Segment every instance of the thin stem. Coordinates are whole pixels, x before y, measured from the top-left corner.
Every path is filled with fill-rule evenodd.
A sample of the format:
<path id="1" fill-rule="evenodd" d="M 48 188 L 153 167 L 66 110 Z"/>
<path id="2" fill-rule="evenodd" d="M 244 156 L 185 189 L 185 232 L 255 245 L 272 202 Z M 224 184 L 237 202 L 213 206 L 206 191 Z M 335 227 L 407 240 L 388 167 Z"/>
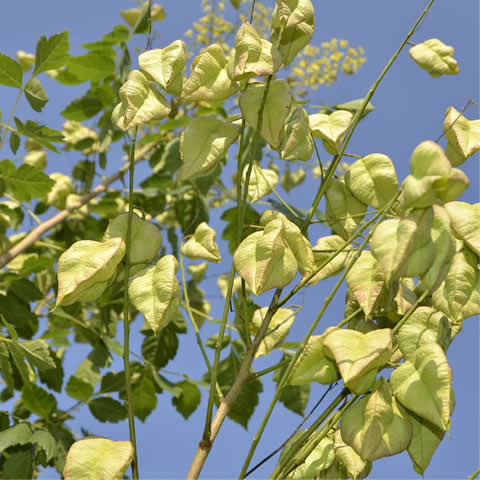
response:
<path id="1" fill-rule="evenodd" d="M 130 162 L 121 168 L 114 174 L 106 179 L 99 185 L 90 192 L 82 197 L 76 204 L 63 210 L 31 231 L 19 242 L 12 247 L 4 254 L 0 256 L 0 269 L 6 265 L 18 255 L 22 253 L 29 248 L 40 238 L 46 233 L 65 220 L 74 212 L 101 194 L 107 192 L 109 186 L 114 182 L 120 179 L 130 169 Z M 140 150 L 135 157 L 134 164 L 144 160 L 146 156 L 151 150 L 155 148 L 156 143 L 150 143 Z"/>
<path id="2" fill-rule="evenodd" d="M 253 373 L 251 377 L 252 379 L 261 377 L 286 365 L 289 363 L 289 360 L 281 360 L 281 361 L 277 363 L 272 366 L 254 373 Z"/>
<path id="3" fill-rule="evenodd" d="M 180 267 L 182 279 L 183 292 L 184 296 L 187 313 L 195 332 L 197 343 L 200 349 L 203 358 L 207 367 L 210 376 L 212 368 L 207 354 L 200 335 L 199 329 L 191 308 L 189 298 L 187 286 L 186 281 L 186 276 L 184 266 L 184 257 L 181 248 L 180 251 Z M 219 386 L 216 382 L 215 386 L 218 397 L 220 400 L 224 397 Z"/>
<path id="4" fill-rule="evenodd" d="M 295 444 L 302 446 L 306 443 L 309 438 L 325 421 L 343 400 L 348 396 L 349 392 L 348 388 L 344 388 L 315 421 L 296 441 Z M 278 475 L 284 468 L 290 464 L 294 457 L 297 457 L 298 449 L 296 448 L 291 448 L 277 466 L 272 475 L 273 478 L 279 478 Z"/>
<path id="5" fill-rule="evenodd" d="M 290 464 L 283 468 L 276 477 L 272 475 L 273 479 L 283 479 L 292 471 L 303 463 L 306 459 L 329 432 L 338 422 L 347 409 L 351 407 L 357 400 L 359 396 L 355 395 L 336 411 L 329 408 L 329 415 L 324 417 L 322 421 L 317 420 L 314 425 L 316 430 L 325 420 L 325 425 L 315 434 L 312 429 L 310 436 L 312 437 L 307 439 L 305 445 L 299 450 L 301 451 L 294 452 L 295 457 L 290 462 Z"/>
<path id="6" fill-rule="evenodd" d="M 405 323 L 413 314 L 417 308 L 419 306 L 420 306 L 424 299 L 429 295 L 430 291 L 428 288 L 417 300 L 413 306 L 410 309 L 399 321 L 392 330 L 392 335 L 395 335 Z"/>
<path id="7" fill-rule="evenodd" d="M 249 22 L 251 23 L 253 22 L 253 18 L 255 6 L 256 0 L 252 0 L 251 8 L 250 13 L 250 18 Z"/>
<path id="8" fill-rule="evenodd" d="M 284 448 L 284 447 L 294 436 L 302 427 L 308 420 L 314 412 L 320 405 L 328 394 L 337 383 L 330 385 L 325 391 L 317 402 L 307 415 L 304 417 L 300 423 L 284 442 L 271 453 L 265 457 L 253 467 L 245 474 L 245 478 L 247 477 L 265 463 L 277 453 Z"/>
<path id="9" fill-rule="evenodd" d="M 467 480 L 475 480 L 480 474 L 480 467 L 472 473 L 468 478 Z"/>
<path id="10" fill-rule="evenodd" d="M 202 437 L 202 443 L 201 447 L 210 450 L 212 441 L 211 436 L 211 426 L 212 422 L 214 401 L 213 396 L 214 386 L 217 381 L 218 372 L 220 361 L 221 347 L 227 322 L 230 304 L 232 296 L 235 271 L 234 266 L 232 262 L 222 317 L 222 321 L 217 339 L 217 342 L 211 378 L 211 389 L 209 393 L 204 431 Z M 270 83 L 272 77 L 270 75 L 267 80 L 262 100 L 258 114 L 258 123 L 254 135 L 251 148 L 249 151 L 248 168 L 245 180 L 244 191 L 241 200 L 237 196 L 237 202 L 240 202 L 238 208 L 239 212 L 238 219 L 238 224 L 236 236 L 236 246 L 240 243 L 242 229 L 245 217 L 249 184 L 254 161 L 255 149 L 259 139 L 263 120 L 263 114 L 269 89 Z M 239 150 L 239 162 L 241 162 L 245 146 L 241 144 Z M 241 182 L 239 177 L 236 182 Z M 196 475 L 200 473 L 199 469 Z"/>
<path id="11" fill-rule="evenodd" d="M 337 324 L 336 328 L 340 328 L 354 318 L 355 318 L 355 316 L 362 312 L 362 308 L 360 307 L 357 309 L 351 314 L 345 318 Z"/>
<path id="12" fill-rule="evenodd" d="M 23 88 L 21 89 L 20 89 L 18 93 L 11 111 L 8 118 L 7 123 L 6 125 L 2 125 L 4 126 L 4 130 L 0 144 L 0 152 L 2 149 L 6 139 L 7 131 L 8 130 L 15 111 L 20 99 L 23 92 Z"/>
<path id="13" fill-rule="evenodd" d="M 131 383 L 131 376 L 129 354 L 129 342 L 130 330 L 129 309 L 128 288 L 130 265 L 130 252 L 132 237 L 133 205 L 134 163 L 137 132 L 137 127 L 135 127 L 130 150 L 129 175 L 129 182 L 128 215 L 126 239 L 125 267 L 124 278 L 124 304 L 123 308 L 124 342 L 123 358 L 125 375 L 125 385 L 127 397 L 127 403 L 129 432 L 130 440 L 133 447 L 133 458 L 131 466 L 133 480 L 139 480 L 138 463 L 136 444 L 135 424 L 133 398 Z"/>

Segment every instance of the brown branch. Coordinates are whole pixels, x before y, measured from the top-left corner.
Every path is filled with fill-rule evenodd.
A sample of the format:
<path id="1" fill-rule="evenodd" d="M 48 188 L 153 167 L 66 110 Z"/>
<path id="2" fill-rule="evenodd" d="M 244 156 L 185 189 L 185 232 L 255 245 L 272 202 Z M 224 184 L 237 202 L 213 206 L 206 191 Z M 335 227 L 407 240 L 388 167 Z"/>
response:
<path id="1" fill-rule="evenodd" d="M 50 219 L 44 222 L 25 236 L 21 241 L 16 244 L 0 257 L 0 268 L 5 266 L 18 255 L 26 250 L 30 247 L 40 238 L 46 233 L 60 223 L 67 219 L 72 213 L 80 208 L 102 193 L 106 192 L 110 184 L 120 179 L 124 173 L 128 171 L 130 163 L 127 163 L 115 174 L 107 178 L 99 185 L 90 192 L 83 196 L 79 202 L 72 206 L 61 211 Z M 135 163 L 144 160 L 147 153 L 154 148 L 155 144 L 153 143 L 147 145 L 139 151 L 135 158 Z"/>

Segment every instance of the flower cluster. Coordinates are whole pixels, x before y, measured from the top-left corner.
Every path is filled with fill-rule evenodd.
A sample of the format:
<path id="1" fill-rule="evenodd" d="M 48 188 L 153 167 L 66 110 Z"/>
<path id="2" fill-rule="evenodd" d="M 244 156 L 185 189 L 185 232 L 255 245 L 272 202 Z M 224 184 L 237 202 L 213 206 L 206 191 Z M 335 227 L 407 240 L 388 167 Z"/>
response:
<path id="1" fill-rule="evenodd" d="M 345 40 L 339 40 L 334 38 L 327 42 L 323 42 L 320 47 L 308 45 L 304 49 L 297 57 L 292 67 L 288 80 L 291 87 L 296 91 L 297 95 L 304 97 L 307 93 L 308 89 L 316 90 L 320 85 L 329 85 L 337 81 L 339 69 L 346 74 L 352 74 L 356 73 L 366 60 L 364 49 L 360 46 L 356 48 L 349 46 L 349 42 Z"/>

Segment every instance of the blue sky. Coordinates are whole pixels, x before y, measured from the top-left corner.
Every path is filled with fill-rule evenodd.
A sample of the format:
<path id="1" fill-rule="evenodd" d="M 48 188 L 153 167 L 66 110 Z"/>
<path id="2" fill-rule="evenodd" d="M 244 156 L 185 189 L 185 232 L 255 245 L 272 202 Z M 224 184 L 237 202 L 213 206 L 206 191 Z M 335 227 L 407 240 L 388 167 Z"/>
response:
<path id="1" fill-rule="evenodd" d="M 451 104 L 460 110 L 471 97 L 477 104 L 466 111 L 468 119 L 479 118 L 479 5 L 477 0 L 437 1 L 411 41 L 417 42 L 436 37 L 454 47 L 460 68 L 460 75 L 433 79 L 415 65 L 404 51 L 380 86 L 372 102 L 377 110 L 361 122 L 347 150 L 354 154 L 385 153 L 393 159 L 400 180 L 408 174 L 410 153 L 422 140 L 435 139 L 440 135 L 445 111 Z M 357 75 L 343 78 L 331 87 L 322 87 L 312 96 L 313 104 L 335 104 L 364 96 L 425 5 L 426 1 L 406 0 L 401 2 L 334 0 L 320 2 L 315 0 L 317 26 L 313 43 L 318 44 L 333 37 L 348 39 L 352 45 L 363 45 L 368 60 Z M 21 2 L 3 2 L 0 20 L 0 51 L 13 57 L 18 49 L 34 52 L 37 39 L 43 34 L 49 35 L 69 29 L 72 55 L 82 53 L 81 43 L 97 40 L 122 20 L 118 13 L 120 9 L 136 6 L 131 0 L 27 1 Z M 443 439 L 424 478 L 464 478 L 478 467 L 479 459 L 479 338 L 478 317 L 466 320 L 463 330 L 449 349 L 448 358 L 453 371 L 453 385 L 457 401 L 449 437 Z M 141 479 L 176 478 L 185 475 L 202 432 L 207 395 L 203 391 L 202 404 L 187 422 L 172 408 L 168 394 L 159 395 L 157 411 L 143 424 L 137 420 L 137 431 Z M 266 380 L 258 409 L 251 420 L 248 432 L 230 421 L 226 422 L 206 463 L 203 478 L 233 478 L 237 476 L 251 440 L 273 394 L 273 382 Z M 59 113 L 71 100 L 87 89 L 86 84 L 75 87 L 63 87 L 45 78 L 44 85 L 51 100 L 42 114 L 35 114 L 23 100 L 16 113 L 22 120 L 33 119 L 60 129 L 63 120 Z M 164 0 L 167 20 L 159 24 L 160 38 L 152 47 L 161 47 L 182 36 L 200 12 L 200 0 Z M 257 450 L 252 464 L 274 449 L 299 424 L 300 418 L 278 405 Z M 188 373 L 192 378 L 200 378 L 205 371 L 193 335 L 183 335 L 176 359 L 167 366 L 169 370 Z M 289 338 L 293 340 L 301 339 L 332 284 L 327 282 L 321 289 L 311 289 L 293 302 L 307 305 L 299 315 Z M 405 454 L 376 461 L 370 478 L 416 478 L 409 457 Z M 113 425 L 96 423 L 85 406 L 71 425 L 77 431 L 83 426 L 93 433 L 116 439 L 128 439 L 128 424 Z M 471 184 L 463 199 L 472 203 L 479 202 L 479 170 L 477 157 L 468 160 L 462 168 L 469 176 Z M 49 153 L 49 171 L 69 171 L 78 158 L 71 151 L 57 156 Z M 312 179 L 286 199 L 293 203 L 308 207 L 316 189 L 316 182 Z M 343 318 L 342 293 L 337 303 L 329 309 L 319 331 Z M 5 119 L 15 97 L 12 89 L 0 87 L 0 108 Z M 214 278 L 201 287 L 213 294 L 212 313 L 218 317 L 222 308 Z M 80 346 L 78 351 L 69 353 L 66 365 L 73 371 L 89 349 Z M 257 478 L 267 477 L 274 465 L 273 461 L 257 471 Z M 310 399 L 311 407 L 320 396 L 324 387 L 314 386 Z M 216 331 L 214 327 L 207 324 L 201 334 L 205 340 Z M 114 150 L 108 163 L 113 170 L 117 154 L 119 163 L 121 154 Z M 258 370 L 274 363 L 275 358 L 258 362 Z M 74 403 L 65 396 L 60 405 L 64 409 Z M 229 265 L 224 263 L 210 273 L 229 270 Z M 132 347 L 139 352 L 140 346 L 133 333 Z M 217 217 L 211 224 L 218 230 L 223 228 Z M 46 472 L 41 478 L 55 478 L 55 472 Z M 139 181 L 146 172 L 140 169 L 136 172 Z M 220 245 L 223 257 L 228 257 L 225 245 Z M 139 37 L 137 44 L 143 47 L 144 39 Z M 2 159 L 11 153 L 5 148 Z M 262 297 L 263 306 L 270 300 Z M 121 369 L 120 363 L 115 363 L 114 368 Z M 273 0 L 264 3 L 273 6 Z"/>

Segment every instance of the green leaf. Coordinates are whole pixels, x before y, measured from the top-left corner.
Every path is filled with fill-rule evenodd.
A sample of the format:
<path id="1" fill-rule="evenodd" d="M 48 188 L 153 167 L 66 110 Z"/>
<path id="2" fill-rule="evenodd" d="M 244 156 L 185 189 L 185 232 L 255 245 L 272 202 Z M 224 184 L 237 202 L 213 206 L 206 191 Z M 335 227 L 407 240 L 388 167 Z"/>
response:
<path id="1" fill-rule="evenodd" d="M 277 172 L 271 168 L 263 169 L 258 166 L 258 164 L 254 163 L 252 169 L 248 189 L 248 194 L 247 199 L 249 203 L 254 203 L 274 191 L 279 179 Z M 242 184 L 246 185 L 246 179 L 249 168 L 248 164 L 244 169 L 242 176 Z"/>
<path id="2" fill-rule="evenodd" d="M 286 308 L 279 308 L 274 314 L 270 321 L 268 329 L 263 338 L 256 353 L 255 358 L 268 354 L 275 348 L 281 344 L 288 334 L 291 327 L 295 319 L 295 313 L 293 310 Z M 268 310 L 268 307 L 263 307 L 255 311 L 250 323 L 250 331 L 255 335 L 257 334 Z"/>
<path id="3" fill-rule="evenodd" d="M 28 363 L 25 363 L 25 356 L 23 350 L 20 349 L 16 343 L 12 342 L 8 342 L 7 347 L 9 351 L 13 361 L 13 363 L 17 369 L 20 376 L 25 386 L 27 384 L 35 380 L 35 376 L 34 371 Z"/>
<path id="4" fill-rule="evenodd" d="M 397 334 L 397 339 L 398 345 L 403 355 L 406 360 L 414 358 L 417 351 L 422 345 L 427 344 L 436 343 L 441 346 L 445 352 L 450 344 L 451 328 L 447 317 L 441 313 L 429 307 L 418 307 L 407 321 L 402 326 Z"/>
<path id="5" fill-rule="evenodd" d="M 98 480 L 101 478 L 112 480 L 122 480 L 127 469 L 133 459 L 134 452 L 131 442 L 127 441 L 114 441 L 104 438 L 87 438 L 75 442 L 68 451 L 63 474 L 66 480 Z"/>
<path id="6" fill-rule="evenodd" d="M 155 49 L 147 51 L 141 54 L 138 59 L 140 70 L 156 82 L 169 93 L 178 97 L 182 92 L 183 82 L 183 72 L 185 65 L 185 46 L 184 42 L 180 40 L 176 40 L 163 49 Z"/>
<path id="7" fill-rule="evenodd" d="M 92 395 L 94 391 L 94 387 L 76 376 L 71 376 L 68 381 L 65 389 L 67 394 L 72 398 L 79 401 L 83 402 L 87 402 Z"/>
<path id="8" fill-rule="evenodd" d="M 220 219 L 228 223 L 222 234 L 222 239 L 227 241 L 230 254 L 234 253 L 237 246 L 236 241 L 236 233 L 238 226 L 238 208 L 234 207 L 224 211 Z M 244 240 L 249 235 L 257 231 L 254 227 L 249 227 L 246 225 L 258 225 L 261 216 L 251 206 L 247 205 L 245 211 L 245 215 L 244 224 L 241 229 L 242 234 L 241 235 L 240 241 Z"/>
<path id="9" fill-rule="evenodd" d="M 221 258 L 216 241 L 216 231 L 209 226 L 206 222 L 203 222 L 197 226 L 193 235 L 182 247 L 182 253 L 187 257 L 194 260 L 203 259 L 216 263 L 220 262 Z"/>
<path id="10" fill-rule="evenodd" d="M 10 133 L 9 140 L 9 145 L 11 150 L 14 155 L 16 154 L 20 145 L 20 138 L 15 132 L 11 131 Z"/>
<path id="11" fill-rule="evenodd" d="M 61 113 L 66 119 L 74 121 L 82 121 L 87 120 L 94 116 L 101 111 L 103 107 L 102 103 L 98 97 L 94 95 L 87 95 L 72 101 Z"/>
<path id="12" fill-rule="evenodd" d="M 123 420 L 127 417 L 127 410 L 123 404 L 109 397 L 96 397 L 88 402 L 88 406 L 93 416 L 101 422 L 117 423 Z"/>
<path id="13" fill-rule="evenodd" d="M 312 250 L 313 252 L 315 264 L 315 271 L 326 262 L 328 258 L 345 243 L 342 237 L 335 235 L 330 235 L 328 236 L 320 237 Z M 336 275 L 343 270 L 353 254 L 350 247 L 348 246 L 325 266 L 309 281 L 309 285 L 313 285 L 326 278 Z"/>
<path id="14" fill-rule="evenodd" d="M 280 394 L 279 401 L 288 409 L 299 415 L 304 416 L 306 407 L 308 403 L 310 392 L 310 382 L 302 385 L 285 385 Z M 284 365 L 284 366 L 276 370 L 273 376 L 273 381 L 278 384 L 284 373 L 288 367 L 288 365 Z M 283 354 L 282 361 L 291 359 L 291 355 Z"/>
<path id="15" fill-rule="evenodd" d="M 50 142 L 63 142 L 63 135 L 60 131 L 49 128 L 49 127 L 40 125 L 33 121 L 29 120 L 24 124 L 16 117 L 14 117 L 15 122 L 18 133 L 38 142 L 43 146 L 52 151 L 58 153 L 57 148 Z"/>
<path id="16" fill-rule="evenodd" d="M 340 428 L 335 433 L 335 446 L 334 444 L 335 454 L 344 466 L 348 474 L 348 476 L 354 480 L 368 477 L 372 467 L 372 462 L 363 460 L 355 451 L 354 449 L 349 446 L 343 441 Z"/>
<path id="17" fill-rule="evenodd" d="M 0 452 L 2 452 L 8 448 L 17 445 L 23 445 L 28 444 L 32 435 L 32 430 L 30 424 L 21 422 L 7 429 L 0 432 Z"/>
<path id="18" fill-rule="evenodd" d="M 18 346 L 24 353 L 25 357 L 39 369 L 39 371 L 43 371 L 51 369 L 56 367 L 55 361 L 51 358 L 47 343 L 41 339 L 36 339 L 34 340 L 23 341 L 21 342 L 16 342 L 16 346 Z"/>
<path id="19" fill-rule="evenodd" d="M 445 208 L 455 231 L 476 254 L 480 257 L 480 203 L 472 204 L 464 202 L 450 202 L 445 205 Z"/>
<path id="20" fill-rule="evenodd" d="M 218 44 L 213 44 L 202 50 L 192 63 L 192 72 L 189 78 L 185 82 L 183 86 L 182 97 L 185 102 L 214 101 L 225 100 L 238 91 L 234 85 L 227 72 L 227 60 L 223 48 Z"/>
<path id="21" fill-rule="evenodd" d="M 146 336 L 142 344 L 142 354 L 147 361 L 154 365 L 157 370 L 161 369 L 167 365 L 168 361 L 174 358 L 177 352 L 178 346 L 178 340 L 174 325 L 172 323 L 163 329 L 155 336 L 151 330 L 148 330 L 144 332 Z"/>
<path id="22" fill-rule="evenodd" d="M 18 88 L 22 88 L 23 72 L 20 64 L 14 60 L 7 56 L 0 53 L 0 84 L 7 86 Z"/>
<path id="23" fill-rule="evenodd" d="M 155 334 L 166 327 L 178 310 L 180 299 L 180 290 L 176 275 L 178 264 L 176 258 L 172 255 L 166 255 L 159 260 L 155 266 L 143 270 L 137 273 L 130 281 L 128 289 L 128 295 L 132 303 L 144 316 L 146 321 Z"/>
<path id="24" fill-rule="evenodd" d="M 110 355 L 106 347 L 102 348 L 98 347 L 93 349 L 90 353 L 81 363 L 74 374 L 69 379 L 66 386 L 66 391 L 69 396 L 75 399 L 83 402 L 87 402 L 93 393 L 95 387 L 101 378 L 100 369 L 108 366 L 111 360 Z"/>
<path id="25" fill-rule="evenodd" d="M 374 309 L 384 286 L 384 276 L 382 268 L 378 264 L 375 258 L 370 251 L 364 250 L 353 266 L 347 274 L 346 279 L 347 284 L 357 301 L 362 308 L 367 318 Z"/>
<path id="26" fill-rule="evenodd" d="M 310 0 L 277 0 L 272 16 L 272 31 L 271 40 L 274 45 L 278 45 L 284 66 L 288 66 L 295 57 L 312 39 L 315 25 L 314 9 Z"/>
<path id="27" fill-rule="evenodd" d="M 89 53 L 84 55 L 75 57 L 70 57 L 68 61 L 68 71 L 72 73 L 80 82 L 89 81 L 95 82 L 99 81 L 113 74 L 115 69 L 115 64 L 113 59 L 108 56 L 102 55 L 98 53 Z"/>
<path id="28" fill-rule="evenodd" d="M 35 78 L 31 78 L 25 86 L 24 93 L 26 98 L 33 110 L 37 112 L 41 112 L 43 108 L 49 100 L 39 80 Z"/>
<path id="29" fill-rule="evenodd" d="M 55 183 L 47 175 L 38 169 L 25 164 L 23 164 L 17 169 L 13 163 L 9 160 L 4 160 L 0 162 L 0 178 L 5 181 L 7 190 L 17 201 L 29 201 L 33 198 L 45 198 L 47 194 Z"/>
<path id="30" fill-rule="evenodd" d="M 442 75 L 456 75 L 459 71 L 457 61 L 453 58 L 454 52 L 454 48 L 446 45 L 438 39 L 434 38 L 425 41 L 410 48 L 409 53 L 410 57 L 416 62 L 419 67 L 425 70 L 433 77 L 439 77 Z"/>
<path id="31" fill-rule="evenodd" d="M 44 430 L 36 430 L 30 438 L 29 442 L 35 445 L 41 449 L 45 452 L 46 462 L 49 462 L 54 456 L 56 452 L 56 443 L 55 439 L 48 431 Z"/>
<path id="32" fill-rule="evenodd" d="M 262 39 L 255 29 L 250 23 L 245 21 L 238 31 L 235 37 L 235 55 L 232 75 L 235 80 L 242 80 L 257 76 L 263 76 L 272 75 L 280 69 L 282 61 L 279 51 L 274 45 L 266 40 Z"/>
<path id="33" fill-rule="evenodd" d="M 324 348 L 323 341 L 329 330 L 328 328 L 322 336 L 315 335 L 311 336 L 307 344 L 298 359 L 293 368 L 288 381 L 289 385 L 307 385 L 314 381 L 326 385 L 330 384 L 336 381 L 341 377 L 335 361 L 331 359 Z"/>
<path id="34" fill-rule="evenodd" d="M 364 102 L 364 98 L 360 98 L 351 101 L 339 104 L 333 105 L 332 107 L 337 110 L 344 110 L 349 111 L 354 114 L 359 111 Z M 375 106 L 369 102 L 368 103 L 363 113 L 361 118 L 363 118 L 370 113 L 375 110 Z"/>
<path id="35" fill-rule="evenodd" d="M 33 454 L 31 446 L 16 447 L 8 456 L 2 466 L 2 477 L 6 480 L 14 479 L 17 480 L 28 480 L 32 479 L 34 474 L 33 469 Z"/>
<path id="36" fill-rule="evenodd" d="M 119 392 L 125 389 L 125 375 L 123 371 L 117 373 L 113 372 L 109 372 L 102 377 L 100 390 L 102 393 Z"/>
<path id="37" fill-rule="evenodd" d="M 162 245 L 162 237 L 159 229 L 156 225 L 141 218 L 134 213 L 132 217 L 131 234 L 131 242 L 129 252 L 129 256 L 131 264 L 148 264 L 156 257 Z M 103 239 L 104 241 L 119 237 L 125 242 L 127 237 L 128 217 L 128 213 L 122 213 L 111 220 L 105 232 Z"/>
<path id="38" fill-rule="evenodd" d="M 22 393 L 22 401 L 24 405 L 29 411 L 43 419 L 48 419 L 50 415 L 57 407 L 57 402 L 55 397 L 42 388 L 32 383 L 24 386 Z"/>
<path id="39" fill-rule="evenodd" d="M 348 239 L 354 233 L 358 226 L 362 221 L 367 210 L 367 205 L 358 200 L 350 191 L 346 186 L 344 180 L 333 178 L 326 192 L 326 212 L 327 220 L 333 231 L 343 238 Z"/>
<path id="40" fill-rule="evenodd" d="M 435 308 L 445 314 L 450 319 L 455 335 L 457 334 L 462 325 L 462 321 L 467 318 L 474 315 L 480 314 L 480 274 L 478 268 L 478 256 L 471 252 L 467 247 L 454 255 L 453 260 L 445 279 L 433 293 L 432 298 L 432 303 Z"/>
<path id="41" fill-rule="evenodd" d="M 393 197 L 397 193 L 398 182 L 394 166 L 391 160 L 388 156 L 381 154 L 370 154 L 354 162 L 348 169 L 345 175 L 345 183 L 353 195 L 357 197 L 361 202 L 378 209 L 383 208 Z"/>
<path id="42" fill-rule="evenodd" d="M 453 107 L 448 107 L 445 116 L 443 127 L 445 136 L 449 142 L 446 149 L 446 153 L 449 160 L 453 166 L 457 166 L 463 164 L 467 158 L 471 156 L 480 150 L 480 120 L 469 120 L 461 114 Z"/>
<path id="43" fill-rule="evenodd" d="M 309 117 L 307 112 L 301 107 L 297 107 L 289 117 L 285 126 L 281 147 L 281 159 L 289 161 L 295 161 L 299 160 L 304 161 L 308 161 L 312 156 L 314 148 L 314 144 L 309 127 Z"/>
<path id="44" fill-rule="evenodd" d="M 389 361 L 392 353 L 392 329 L 380 329 L 365 333 L 348 329 L 331 329 L 324 335 L 323 346 L 336 362 L 346 387 L 358 395 L 366 392 L 374 385 L 378 371 Z"/>
<path id="45" fill-rule="evenodd" d="M 228 415 L 229 418 L 247 429 L 248 423 L 254 412 L 259 400 L 259 395 L 263 390 L 262 382 L 258 379 L 254 379 L 246 383 L 230 409 Z M 241 361 L 232 348 L 230 355 L 220 362 L 217 381 L 223 394 L 226 395 L 235 381 L 239 372 Z M 205 381 L 209 383 L 210 379 L 208 372 L 205 376 Z"/>
<path id="46" fill-rule="evenodd" d="M 0 372 L 2 377 L 9 392 L 13 395 L 15 388 L 13 373 L 13 367 L 10 358 L 9 352 L 4 342 L 0 342 Z"/>
<path id="47" fill-rule="evenodd" d="M 53 361 L 55 365 L 55 368 L 43 369 L 39 369 L 39 377 L 41 382 L 45 384 L 51 389 L 55 391 L 60 392 L 62 388 L 64 375 L 64 371 L 62 362 L 63 360 L 63 352 L 60 348 L 56 351 L 50 351 L 50 356 Z"/>
<path id="48" fill-rule="evenodd" d="M 193 383 L 189 381 L 183 381 L 176 384 L 174 386 L 181 388 L 181 394 L 172 398 L 172 403 L 175 407 L 178 412 L 186 419 L 188 419 L 192 413 L 196 410 L 200 403 L 201 399 L 201 393 L 198 387 Z"/>
<path id="49" fill-rule="evenodd" d="M 429 343 L 421 346 L 416 352 L 415 356 L 401 364 L 391 375 L 390 382 L 393 394 L 401 404 L 422 418 L 432 423 L 443 431 L 447 431 L 450 425 L 451 393 L 452 374 L 443 349 L 436 343 Z"/>
<path id="50" fill-rule="evenodd" d="M 143 422 L 145 422 L 146 418 L 155 410 L 157 403 L 156 393 L 154 383 L 150 369 L 143 369 L 143 370 L 138 379 L 132 384 L 132 397 L 135 415 Z"/>
<path id="51" fill-rule="evenodd" d="M 309 116 L 309 125 L 313 136 L 322 140 L 323 145 L 327 152 L 333 155 L 337 154 L 353 119 L 352 113 L 347 111 L 338 110 L 330 114 L 317 113 Z"/>
<path id="52" fill-rule="evenodd" d="M 146 0 L 143 4 L 138 10 L 138 16 L 132 29 L 134 34 L 139 34 L 148 33 L 151 27 L 151 1 Z"/>
<path id="53" fill-rule="evenodd" d="M 274 150 L 280 147 L 284 129 L 285 122 L 288 116 L 292 103 L 292 99 L 288 85 L 284 80 L 276 79 L 271 81 L 269 87 L 264 106 L 260 133 L 261 137 L 269 143 Z M 253 84 L 242 93 L 239 99 L 239 104 L 243 118 L 248 126 L 253 129 L 257 129 L 259 122 L 259 111 L 265 92 L 266 84 L 262 82 Z"/>
<path id="54" fill-rule="evenodd" d="M 341 435 L 344 442 L 355 450 L 362 459 L 371 461 L 399 453 L 407 448 L 412 438 L 412 426 L 406 413 L 396 401 L 386 380 L 381 377 L 374 392 L 361 398 L 344 413 L 341 423 Z"/>
<path id="55" fill-rule="evenodd" d="M 114 276 L 117 267 L 125 255 L 125 243 L 119 236 L 103 242 L 99 242 L 88 240 L 84 240 L 76 242 L 60 256 L 58 263 L 58 292 L 56 305 L 69 305 L 78 301 L 88 302 L 97 299 L 105 290 Z"/>
<path id="56" fill-rule="evenodd" d="M 38 42 L 36 47 L 35 64 L 33 74 L 35 76 L 43 72 L 60 68 L 68 61 L 69 40 L 68 31 L 64 32 L 59 34 L 55 34 L 48 38 L 46 36 L 42 36 Z"/>
<path id="57" fill-rule="evenodd" d="M 225 156 L 230 145 L 235 142 L 240 132 L 239 127 L 227 121 L 208 116 L 201 117 L 192 119 L 185 128 L 181 135 L 180 142 L 180 152 L 183 164 L 178 174 L 178 178 L 183 180 L 206 175 L 212 172 L 218 164 Z"/>
<path id="58" fill-rule="evenodd" d="M 112 121 L 121 129 L 125 131 L 130 128 L 141 126 L 149 122 L 157 121 L 162 119 L 169 115 L 171 109 L 169 104 L 165 98 L 151 87 L 147 78 L 144 74 L 137 70 L 133 70 L 128 75 L 127 81 L 121 87 L 119 93 L 121 102 L 114 109 L 112 115 Z"/>

